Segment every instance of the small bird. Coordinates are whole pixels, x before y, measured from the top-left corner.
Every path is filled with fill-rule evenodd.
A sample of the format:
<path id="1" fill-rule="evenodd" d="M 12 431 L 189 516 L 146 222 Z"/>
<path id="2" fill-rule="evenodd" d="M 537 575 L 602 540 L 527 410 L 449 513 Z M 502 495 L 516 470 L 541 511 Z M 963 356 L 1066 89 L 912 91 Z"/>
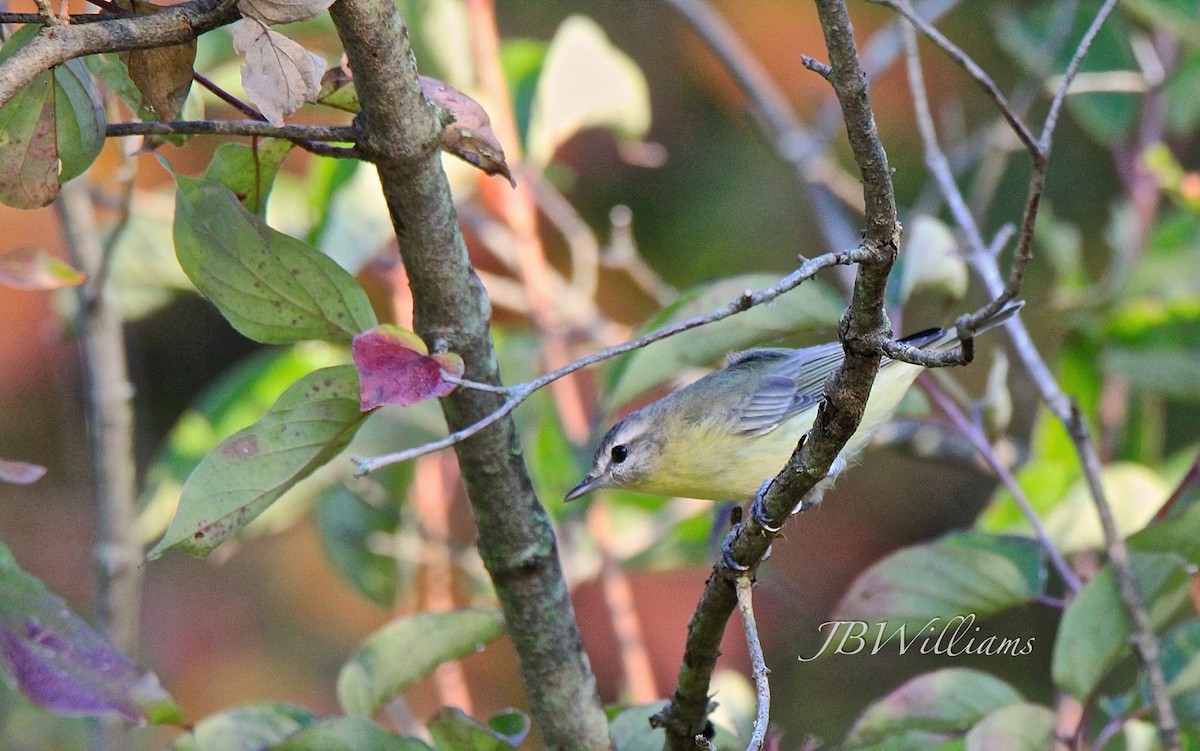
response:
<path id="1" fill-rule="evenodd" d="M 618 488 L 657 495 L 743 502 L 754 499 L 765 482 L 781 472 L 803 435 L 810 429 L 824 395 L 825 382 L 845 357 L 840 341 L 800 349 L 760 348 L 730 355 L 727 366 L 625 416 L 612 427 L 600 443 L 587 476 L 565 495 L 568 502 L 599 488 Z M 858 428 L 842 451 L 829 474 L 834 476 L 866 446 L 873 432 L 888 420 L 923 367 L 884 358 Z M 949 349 L 960 341 L 955 329 L 932 328 L 900 340 L 908 345 L 940 351 Z M 982 324 L 977 333 L 996 326 L 1014 314 L 1024 303 L 1014 303 L 1003 308 Z"/>

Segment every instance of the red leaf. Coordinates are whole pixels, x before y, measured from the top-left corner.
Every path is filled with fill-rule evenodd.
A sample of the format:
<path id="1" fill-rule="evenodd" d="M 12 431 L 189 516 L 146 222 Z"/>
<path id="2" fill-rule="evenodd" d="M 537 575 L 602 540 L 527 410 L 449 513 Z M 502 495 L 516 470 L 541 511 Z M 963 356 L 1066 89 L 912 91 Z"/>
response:
<path id="1" fill-rule="evenodd" d="M 411 405 L 429 398 L 447 396 L 456 386 L 443 378 L 444 372 L 456 377 L 463 372 L 463 361 L 453 353 L 441 353 L 430 356 L 423 342 L 414 333 L 384 324 L 353 337 L 352 355 L 360 377 L 360 408 L 364 411 L 386 404 Z"/>

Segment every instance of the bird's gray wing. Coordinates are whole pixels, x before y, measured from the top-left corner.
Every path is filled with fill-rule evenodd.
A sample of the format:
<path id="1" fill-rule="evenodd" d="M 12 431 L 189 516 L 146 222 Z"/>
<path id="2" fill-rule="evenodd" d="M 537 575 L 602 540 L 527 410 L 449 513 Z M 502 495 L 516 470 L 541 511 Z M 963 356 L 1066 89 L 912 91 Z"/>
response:
<path id="1" fill-rule="evenodd" d="M 841 346 L 838 342 L 799 350 L 764 349 L 747 351 L 732 358 L 730 367 L 761 367 L 765 373 L 760 384 L 746 400 L 738 416 L 739 434 L 747 436 L 762 435 L 770 432 L 792 417 L 822 400 L 824 383 L 840 364 L 844 356 Z"/>

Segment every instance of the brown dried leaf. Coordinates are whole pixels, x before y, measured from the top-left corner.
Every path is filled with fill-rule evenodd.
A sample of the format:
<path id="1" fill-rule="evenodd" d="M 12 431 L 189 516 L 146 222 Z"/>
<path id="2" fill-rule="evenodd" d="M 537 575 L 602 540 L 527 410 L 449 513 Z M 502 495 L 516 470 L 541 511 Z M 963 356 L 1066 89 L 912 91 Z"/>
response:
<path id="1" fill-rule="evenodd" d="M 159 120 L 165 122 L 177 119 L 182 110 L 190 89 L 196 52 L 196 43 L 194 39 L 189 43 L 129 52 L 126 62 L 131 78 Z"/>
<path id="2" fill-rule="evenodd" d="M 332 0 L 238 0 L 238 8 L 243 16 L 260 20 L 268 24 L 277 24 L 294 22 L 310 19 L 326 9 L 332 4 Z"/>
<path id="3" fill-rule="evenodd" d="M 439 80 L 425 76 L 419 76 L 425 98 L 453 117 L 453 121 L 444 126 L 440 138 L 441 147 L 490 175 L 504 175 L 515 188 L 515 181 L 506 162 L 503 149 L 491 127 L 489 117 L 480 104 L 460 91 Z"/>
<path id="4" fill-rule="evenodd" d="M 284 116 L 292 114 L 306 102 L 315 101 L 320 90 L 324 61 L 292 40 L 252 19 L 243 19 L 231 27 L 235 50 L 246 57 L 241 70 L 243 87 L 249 99 L 273 125 L 282 126 Z"/>
<path id="5" fill-rule="evenodd" d="M 196 40 L 166 47 L 130 51 L 121 55 L 130 77 L 144 98 L 146 103 L 160 121 L 165 122 L 179 118 L 190 89 L 196 52 Z M 150 15 L 160 11 L 163 7 L 143 2 L 136 2 L 133 8 L 138 15 Z M 127 7 L 128 3 L 120 3 Z"/>

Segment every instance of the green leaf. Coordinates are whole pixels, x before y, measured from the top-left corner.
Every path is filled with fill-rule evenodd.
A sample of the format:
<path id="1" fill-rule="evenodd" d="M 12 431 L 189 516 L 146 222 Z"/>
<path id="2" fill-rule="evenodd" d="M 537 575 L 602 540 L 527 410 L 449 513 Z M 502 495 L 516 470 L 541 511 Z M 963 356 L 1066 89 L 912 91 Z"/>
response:
<path id="1" fill-rule="evenodd" d="M 1028 539 L 969 532 L 949 535 L 934 542 L 903 549 L 884 558 L 859 575 L 835 610 L 833 620 L 885 621 L 890 624 L 923 627 L 933 619 L 943 620 L 961 614 L 973 614 L 980 618 L 1027 603 L 1044 592 L 1046 575 L 1044 556 L 1037 542 Z"/>
<path id="2" fill-rule="evenodd" d="M 1144 529 L 1129 538 L 1127 542 L 1129 549 L 1144 552 L 1171 553 L 1181 556 L 1193 565 L 1200 565 L 1200 505 L 1193 505 L 1178 517 L 1166 520 L 1153 522 Z"/>
<path id="3" fill-rule="evenodd" d="M 178 186 L 174 235 L 179 263 L 201 292 L 213 302 L 236 330 L 258 342 L 279 344 L 311 339 L 346 341 L 377 324 L 366 293 L 355 280 L 331 259 L 304 243 L 275 230 L 242 206 L 234 192 L 214 182 L 176 175 Z"/>
<path id="4" fill-rule="evenodd" d="M 600 26 L 590 19 L 580 15 L 573 15 L 563 21 L 551 42 L 539 75 L 528 134 L 527 151 L 530 161 L 542 168 L 549 163 L 559 147 L 581 130 L 591 127 L 605 127 L 622 139 L 640 139 L 648 132 L 651 119 L 649 89 L 642 72 L 630 57 L 610 43 Z"/>
<path id="5" fill-rule="evenodd" d="M 429 745 L 416 738 L 399 736 L 366 719 L 357 717 L 336 717 L 309 725 L 284 741 L 269 747 L 270 751 L 432 751 Z"/>
<path id="6" fill-rule="evenodd" d="M 1200 380 L 1195 377 L 1200 370 L 1200 294 L 1188 298 L 1169 300 L 1151 297 L 1135 299 L 1113 314 L 1108 323 L 1102 362 L 1106 370 L 1126 378 L 1135 388 L 1183 399 L 1200 398 Z"/>
<path id="7" fill-rule="evenodd" d="M 0 672 L 6 673 L 21 692 L 39 706 L 61 715 L 119 717 L 131 722 L 179 723 L 183 718 L 172 699 L 162 687 L 156 675 L 137 666 L 70 610 L 62 599 L 46 588 L 42 582 L 21 569 L 7 547 L 0 543 Z"/>
<path id="8" fill-rule="evenodd" d="M 966 734 L 966 751 L 1041 751 L 1054 747 L 1056 719 L 1054 712 L 1044 706 L 1026 703 L 1018 703 L 999 708 L 989 713 Z"/>
<path id="9" fill-rule="evenodd" d="M 222 441 L 258 420 L 285 391 L 299 379 L 320 368 L 345 363 L 347 354 L 343 348 L 320 342 L 310 342 L 287 348 L 267 350 L 257 353 L 226 371 L 196 399 L 195 403 L 177 419 L 147 471 L 146 488 L 140 497 L 136 527 L 138 539 L 147 545 L 162 535 L 177 507 L 184 482 L 210 451 Z"/>
<path id="10" fill-rule="evenodd" d="M 817 282 L 808 282 L 776 299 L 773 303 L 752 308 L 747 311 L 655 343 L 618 358 L 606 374 L 604 403 L 607 410 L 612 411 L 647 390 L 665 382 L 691 367 L 707 366 L 728 353 L 786 335 L 834 327 L 845 306 L 839 296 L 827 287 Z M 642 330 L 650 331 L 721 307 L 740 297 L 746 290 L 760 290 L 778 281 L 778 277 L 765 274 L 751 274 L 719 280 L 690 289 L 661 311 Z"/>
<path id="11" fill-rule="evenodd" d="M 340 672 L 337 683 L 337 695 L 343 710 L 352 715 L 371 716 L 388 700 L 428 674 L 439 665 L 474 652 L 504 633 L 503 617 L 497 611 L 475 610 L 459 610 L 440 613 L 422 613 L 395 621 L 371 635 Z"/>
<path id="12" fill-rule="evenodd" d="M 520 742 L 521 738 L 514 738 L 472 718 L 458 708 L 443 708 L 428 723 L 429 732 L 433 738 L 438 751 L 512 751 Z"/>
<path id="13" fill-rule="evenodd" d="M 1052 657 L 1052 674 L 1055 684 L 1079 700 L 1088 698 L 1111 669 L 1129 653 L 1130 624 L 1124 607 L 1121 603 L 1112 569 L 1107 566 L 1088 582 L 1068 607 L 1060 623 Z M 1183 563 L 1177 556 L 1148 553 L 1131 553 L 1131 560 L 1135 581 L 1154 625 L 1161 626 L 1188 600 L 1189 575 Z"/>
<path id="14" fill-rule="evenodd" d="M 1029 72 L 1043 78 L 1049 73 L 1062 71 L 1076 48 L 1071 44 L 1053 45 L 1049 38 L 1056 26 L 1050 22 L 1054 4 L 1042 4 L 1027 10 L 996 4 L 991 7 L 995 9 L 997 38 L 1006 51 Z M 1066 107 L 1086 132 L 1102 144 L 1109 144 L 1128 133 L 1136 121 L 1140 97 L 1137 93 L 1077 92 L 1067 98 Z M 1079 70 L 1084 83 L 1088 73 L 1108 73 L 1139 70 L 1139 65 L 1130 47 L 1131 30 L 1127 19 L 1113 15 L 1100 29 Z M 1091 8 L 1080 6 L 1076 14 L 1074 26 L 1067 38 L 1078 39 L 1094 15 Z M 1055 50 L 1059 56 L 1054 60 L 1046 60 L 1047 50 Z"/>
<path id="15" fill-rule="evenodd" d="M 99 154 L 104 142 L 105 122 L 103 109 L 85 66 L 79 60 L 72 60 L 39 75 L 0 108 L 0 203 L 19 208 L 38 208 L 49 204 L 57 194 L 62 183 L 83 173 Z M 36 35 L 40 27 L 30 23 L 16 32 L 0 47 L 0 63 L 7 59 Z"/>
<path id="16" fill-rule="evenodd" d="M 251 212 L 260 217 L 265 217 L 268 196 L 281 165 L 294 146 L 292 142 L 279 139 L 265 138 L 256 140 L 253 146 L 237 143 L 225 143 L 218 146 L 206 170 L 205 179 L 220 184 L 232 191 L 243 205 Z"/>
<path id="17" fill-rule="evenodd" d="M 916 292 L 928 290 L 952 301 L 961 300 L 966 293 L 968 282 L 968 269 L 951 229 L 938 219 L 925 215 L 917 215 L 911 219 L 900 256 L 900 286 L 899 297 L 901 304 L 906 303 Z"/>
<path id="18" fill-rule="evenodd" d="M 1080 475 L 1077 459 L 1069 436 L 1062 424 L 1045 408 L 1040 408 L 1034 426 L 1031 442 L 1030 460 L 1016 473 L 1016 481 L 1041 518 L 1063 500 L 1068 490 Z M 1005 489 L 998 489 L 995 496 L 977 522 L 979 529 L 991 532 L 1008 532 L 1032 535 L 1028 522 L 1010 493 Z"/>
<path id="19" fill-rule="evenodd" d="M 1021 695 L 1007 683 L 986 673 L 964 668 L 950 668 L 921 675 L 906 682 L 883 699 L 869 706 L 852 726 L 843 744 L 845 750 L 908 748 L 923 748 L 914 744 L 895 746 L 890 743 L 894 736 L 911 733 L 919 734 L 929 743 L 924 748 L 933 748 L 963 734 L 989 714 L 1001 708 L 1024 703 Z"/>
<path id="20" fill-rule="evenodd" d="M 184 485 L 179 507 L 163 539 L 147 555 L 153 560 L 169 549 L 178 549 L 203 557 L 259 515 L 287 490 L 338 454 L 350 441 L 366 415 L 358 410 L 358 382 L 353 366 L 345 365 L 317 370 L 294 383 L 255 424 L 226 439 L 200 463 Z"/>
<path id="21" fill-rule="evenodd" d="M 1190 618 L 1165 636 L 1161 642 L 1161 662 L 1173 701 L 1176 716 L 1182 727 L 1194 731 L 1200 728 L 1200 619 Z"/>
<path id="22" fill-rule="evenodd" d="M 336 572 L 360 593 L 381 607 L 389 607 L 394 603 L 397 587 L 397 559 L 377 552 L 373 541 L 395 533 L 398 525 L 397 516 L 370 504 L 360 496 L 344 486 L 338 485 L 325 494 L 316 507 L 316 521 L 322 545 Z"/>
<path id="23" fill-rule="evenodd" d="M 1125 537 L 1145 527 L 1171 492 L 1160 475 L 1146 466 L 1130 462 L 1117 462 L 1103 467 L 1101 471 L 1101 482 L 1119 532 Z M 1066 493 L 1063 500 L 1044 519 L 1044 525 L 1051 539 L 1063 553 L 1070 553 L 1102 549 L 1105 543 L 1100 519 L 1086 481 L 1081 478 Z"/>
<path id="24" fill-rule="evenodd" d="M 196 724 L 190 733 L 179 737 L 171 746 L 173 751 L 259 751 L 283 740 L 317 721 L 316 716 L 308 710 L 294 705 L 271 702 L 265 702 L 236 707 L 205 718 Z"/>

